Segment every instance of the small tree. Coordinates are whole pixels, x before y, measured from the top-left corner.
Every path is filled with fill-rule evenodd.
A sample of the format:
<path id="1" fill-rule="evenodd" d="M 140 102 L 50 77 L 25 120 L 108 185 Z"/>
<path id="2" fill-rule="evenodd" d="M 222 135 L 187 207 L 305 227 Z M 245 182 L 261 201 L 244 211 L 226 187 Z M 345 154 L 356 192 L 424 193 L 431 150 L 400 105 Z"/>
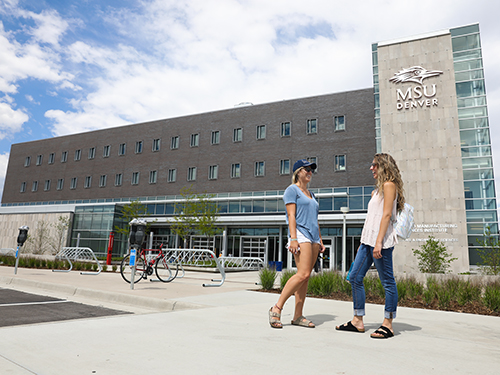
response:
<path id="1" fill-rule="evenodd" d="M 448 253 L 444 244 L 430 235 L 428 239 L 421 247 L 421 250 L 416 249 L 412 249 L 414 255 L 417 257 L 419 270 L 423 273 L 446 273 L 450 267 L 450 263 L 458 259 L 459 258 L 452 258 L 452 255 Z"/>
<path id="2" fill-rule="evenodd" d="M 53 255 L 58 253 L 62 249 L 63 245 L 66 240 L 66 235 L 67 235 L 70 222 L 70 218 L 68 217 L 59 216 L 57 222 L 51 225 L 54 229 L 55 233 L 54 234 L 49 242 L 49 246 Z"/>
<path id="3" fill-rule="evenodd" d="M 490 227 L 487 227 L 485 234 L 485 240 L 477 240 L 483 248 L 478 248 L 477 250 L 479 255 L 481 259 L 479 265 L 483 273 L 489 275 L 500 275 L 500 244 L 498 236 L 493 236 L 491 233 Z"/>
<path id="4" fill-rule="evenodd" d="M 204 194 L 195 194 L 191 186 L 182 188 L 180 191 L 183 200 L 175 203 L 172 230 L 185 242 L 190 235 L 197 233 L 210 237 L 215 235 L 219 229 L 216 224 L 219 214 L 219 209 L 216 203 L 212 199 L 214 195 Z"/>
<path id="5" fill-rule="evenodd" d="M 27 245 L 25 248 L 25 252 L 30 252 L 33 254 L 42 254 L 47 251 L 48 243 L 50 237 L 49 232 L 49 224 L 43 220 L 38 221 L 34 230 L 29 233 L 26 241 Z"/>

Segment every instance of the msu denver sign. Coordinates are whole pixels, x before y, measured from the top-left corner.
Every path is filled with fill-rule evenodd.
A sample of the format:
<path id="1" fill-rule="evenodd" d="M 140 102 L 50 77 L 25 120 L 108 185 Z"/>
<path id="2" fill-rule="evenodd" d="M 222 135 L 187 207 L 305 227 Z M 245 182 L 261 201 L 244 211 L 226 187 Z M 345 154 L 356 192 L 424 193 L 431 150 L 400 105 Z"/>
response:
<path id="1" fill-rule="evenodd" d="M 438 100 L 436 97 L 436 84 L 429 85 L 432 87 L 423 84 L 423 80 L 427 78 L 437 76 L 443 73 L 442 71 L 434 70 L 428 70 L 420 66 L 414 66 L 395 73 L 389 81 L 397 84 L 398 83 L 413 82 L 419 84 L 416 86 L 410 87 L 404 91 L 400 89 L 396 89 L 397 103 L 397 110 L 424 107 L 438 106 Z"/>

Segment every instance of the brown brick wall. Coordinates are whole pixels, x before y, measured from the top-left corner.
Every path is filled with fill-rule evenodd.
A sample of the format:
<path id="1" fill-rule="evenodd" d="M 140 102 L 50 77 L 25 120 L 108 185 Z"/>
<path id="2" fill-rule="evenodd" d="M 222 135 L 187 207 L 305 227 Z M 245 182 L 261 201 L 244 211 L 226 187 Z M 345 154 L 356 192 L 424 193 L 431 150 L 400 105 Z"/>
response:
<path id="1" fill-rule="evenodd" d="M 290 159 L 292 164 L 297 159 L 314 156 L 318 157 L 318 172 L 313 178 L 312 187 L 366 186 L 374 183 L 368 169 L 375 150 L 375 141 L 373 103 L 373 89 L 353 91 L 251 106 L 155 121 L 12 145 L 3 195 L 1 203 L 173 195 L 178 194 L 180 189 L 191 184 L 187 179 L 188 167 L 197 167 L 197 180 L 191 183 L 196 192 L 229 192 L 275 190 L 283 190 L 290 184 L 290 175 L 279 176 L 279 164 L 281 159 Z M 334 157 L 338 154 L 346 154 L 347 170 L 343 172 L 334 172 Z M 346 131 L 334 132 L 333 119 L 336 115 L 345 115 Z M 318 119 L 318 134 L 306 135 L 306 123 L 307 119 Z M 254 165 L 255 161 L 265 161 L 266 173 L 264 177 L 254 177 Z M 292 125 L 292 136 L 285 138 L 280 137 L 281 122 L 290 121 Z M 230 179 L 231 163 L 241 163 L 241 179 Z M 218 180 L 208 180 L 209 165 L 219 165 Z M 243 142 L 233 143 L 233 128 L 243 128 Z M 257 125 L 266 125 L 266 140 L 256 140 Z M 177 168 L 177 182 L 167 183 L 168 168 Z M 211 130 L 220 130 L 220 145 L 211 145 Z M 180 136 L 180 149 L 170 150 L 171 136 Z M 199 147 L 190 148 L 190 135 L 199 132 Z M 151 170 L 158 170 L 158 180 L 156 184 L 149 184 L 149 174 Z M 161 151 L 152 153 L 152 145 L 155 138 L 161 138 Z M 131 185 L 132 172 L 140 172 L 140 185 Z M 116 173 L 123 173 L 123 185 L 119 187 L 114 186 Z M 143 154 L 135 154 L 135 142 L 143 140 Z M 125 156 L 117 156 L 120 143 L 127 143 Z M 99 177 L 107 174 L 107 187 L 99 188 Z M 85 176 L 92 176 L 92 188 L 83 188 Z M 96 159 L 88 160 L 88 149 L 96 147 Z M 70 179 L 78 176 L 78 187 L 70 191 Z M 111 145 L 110 158 L 103 158 L 104 145 Z M 57 181 L 64 177 L 64 188 L 60 191 L 56 190 Z M 76 149 L 81 149 L 81 161 L 73 161 Z M 68 150 L 68 161 L 61 164 L 61 153 Z M 47 179 L 51 179 L 51 191 L 44 191 L 44 184 Z M 49 153 L 55 153 L 55 164 L 48 165 Z M 43 155 L 42 166 L 35 166 L 37 155 Z M 26 193 L 19 193 L 22 181 L 27 182 Z M 36 179 L 39 185 L 37 192 L 31 192 L 32 184 Z M 31 166 L 23 167 L 26 156 L 31 156 Z"/>

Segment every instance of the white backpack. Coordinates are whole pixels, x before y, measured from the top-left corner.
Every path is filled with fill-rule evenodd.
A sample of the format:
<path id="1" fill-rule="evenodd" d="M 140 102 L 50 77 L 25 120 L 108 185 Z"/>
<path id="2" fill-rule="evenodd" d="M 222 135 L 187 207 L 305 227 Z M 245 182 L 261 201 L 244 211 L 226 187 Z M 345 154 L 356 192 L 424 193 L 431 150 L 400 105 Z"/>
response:
<path id="1" fill-rule="evenodd" d="M 397 220 L 395 224 L 395 229 L 397 236 L 403 239 L 408 239 L 413 231 L 415 225 L 414 220 L 414 207 L 406 203 L 405 202 L 403 210 L 397 215 Z"/>

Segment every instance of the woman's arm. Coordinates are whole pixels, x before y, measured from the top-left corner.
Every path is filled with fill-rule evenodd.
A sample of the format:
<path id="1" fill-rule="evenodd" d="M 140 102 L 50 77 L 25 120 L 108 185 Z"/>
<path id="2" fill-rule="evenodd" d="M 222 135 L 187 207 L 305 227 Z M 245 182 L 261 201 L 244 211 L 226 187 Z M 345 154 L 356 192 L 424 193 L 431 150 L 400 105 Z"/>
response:
<path id="1" fill-rule="evenodd" d="M 298 241 L 296 240 L 297 238 L 296 221 L 296 204 L 294 203 L 290 203 L 286 205 L 288 220 L 289 232 L 291 237 L 289 238 L 294 239 L 296 239 L 294 241 L 290 241 L 289 251 L 294 252 L 292 253 L 297 253 L 299 245 Z"/>
<path id="2" fill-rule="evenodd" d="M 389 226 L 392 214 L 393 203 L 396 198 L 396 185 L 392 182 L 384 182 L 384 198 L 383 213 L 380 225 L 379 231 L 373 253 L 374 258 L 379 259 L 382 257 L 381 252 L 383 244 L 383 240 Z"/>

